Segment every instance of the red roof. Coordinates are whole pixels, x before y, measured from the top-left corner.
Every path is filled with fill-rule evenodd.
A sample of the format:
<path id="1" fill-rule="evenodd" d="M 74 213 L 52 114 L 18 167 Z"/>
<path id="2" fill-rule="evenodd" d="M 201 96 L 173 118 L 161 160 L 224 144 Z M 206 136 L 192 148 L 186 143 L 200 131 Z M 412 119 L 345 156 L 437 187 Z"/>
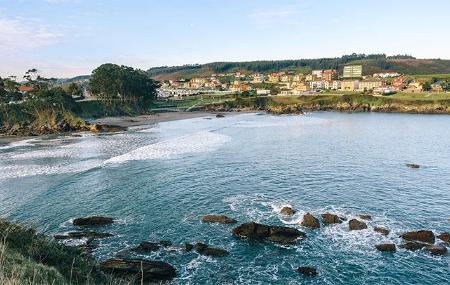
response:
<path id="1" fill-rule="evenodd" d="M 33 90 L 34 89 L 30 86 L 23 85 L 19 87 L 19 91 L 24 92 L 28 92 Z"/>

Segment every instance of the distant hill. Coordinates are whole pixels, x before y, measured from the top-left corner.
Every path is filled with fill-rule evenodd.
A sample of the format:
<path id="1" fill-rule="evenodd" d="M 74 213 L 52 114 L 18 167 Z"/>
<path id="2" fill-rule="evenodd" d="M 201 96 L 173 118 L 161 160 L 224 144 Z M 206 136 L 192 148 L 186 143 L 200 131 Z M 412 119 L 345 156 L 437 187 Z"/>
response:
<path id="1" fill-rule="evenodd" d="M 351 64 L 363 64 L 363 75 L 370 75 L 374 73 L 389 71 L 405 74 L 417 75 L 424 74 L 450 74 L 450 60 L 434 59 L 417 59 L 411 56 L 406 55 L 388 56 L 384 54 L 374 54 L 370 55 L 360 54 L 353 54 L 351 55 L 345 55 L 339 58 L 302 59 L 298 60 L 258 61 L 244 62 L 218 62 L 203 64 L 176 66 L 167 66 L 151 68 L 147 71 L 151 77 L 157 80 L 182 79 L 183 78 L 188 79 L 200 76 L 207 76 L 217 73 L 221 73 L 240 72 L 246 74 L 258 72 L 265 73 L 279 71 L 290 71 L 298 73 L 307 73 L 314 69 L 338 69 L 341 75 L 344 66 Z"/>

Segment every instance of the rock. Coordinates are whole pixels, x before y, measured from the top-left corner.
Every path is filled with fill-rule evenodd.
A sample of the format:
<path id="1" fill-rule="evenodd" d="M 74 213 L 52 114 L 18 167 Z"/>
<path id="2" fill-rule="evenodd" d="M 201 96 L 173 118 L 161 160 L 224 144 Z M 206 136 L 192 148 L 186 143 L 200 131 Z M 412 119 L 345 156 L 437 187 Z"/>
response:
<path id="1" fill-rule="evenodd" d="M 319 228 L 320 228 L 320 223 L 318 219 L 309 213 L 308 213 L 303 216 L 303 221 L 302 219 L 301 226 L 302 226 L 314 229 Z"/>
<path id="2" fill-rule="evenodd" d="M 295 214 L 296 212 L 295 210 L 290 207 L 286 207 L 288 206 L 284 207 L 280 210 L 280 213 L 287 216 L 291 216 Z"/>
<path id="3" fill-rule="evenodd" d="M 447 243 L 450 243 L 450 233 L 443 233 L 438 236 L 436 237 L 439 239 Z"/>
<path id="4" fill-rule="evenodd" d="M 363 222 L 356 219 L 353 219 L 349 221 L 349 230 L 353 231 L 354 230 L 360 230 L 367 229 L 367 224 Z"/>
<path id="5" fill-rule="evenodd" d="M 411 163 L 405 165 L 410 168 L 416 169 L 420 168 L 420 165 L 415 164 Z"/>
<path id="6" fill-rule="evenodd" d="M 396 248 L 395 244 L 378 244 L 380 245 L 376 245 L 376 249 L 379 251 L 384 252 L 395 252 L 396 250 Z"/>
<path id="7" fill-rule="evenodd" d="M 166 280 L 170 280 L 176 277 L 176 271 L 174 267 L 167 263 L 159 261 L 151 261 L 140 259 L 126 259 L 114 258 L 102 262 L 100 266 L 103 271 L 116 275 L 126 277 L 131 277 L 138 281 L 142 280 L 144 282 L 156 282 Z"/>
<path id="8" fill-rule="evenodd" d="M 226 116 L 222 114 L 218 114 L 217 113 L 216 118 L 223 118 Z"/>
<path id="9" fill-rule="evenodd" d="M 163 240 L 159 241 L 159 244 L 164 247 L 168 247 L 172 246 L 172 242 L 167 240 Z"/>
<path id="10" fill-rule="evenodd" d="M 321 215 L 323 221 L 326 225 L 342 223 L 342 219 L 336 215 L 334 214 L 326 213 Z"/>
<path id="11" fill-rule="evenodd" d="M 358 218 L 365 220 L 372 220 L 372 216 L 367 214 L 362 214 L 357 216 L 360 217 Z"/>
<path id="12" fill-rule="evenodd" d="M 432 245 L 424 247 L 424 251 L 426 251 L 432 254 L 433 255 L 446 255 L 448 251 L 446 247 L 444 246 L 436 245 Z"/>
<path id="13" fill-rule="evenodd" d="M 240 225 L 232 230 L 232 231 L 235 236 L 239 238 L 247 238 L 251 240 L 260 240 L 258 241 L 268 240 L 274 242 L 286 244 L 295 242 L 297 239 L 306 237 L 306 234 L 294 228 L 283 227 L 275 226 L 270 226 L 251 222 Z"/>
<path id="14" fill-rule="evenodd" d="M 205 244 L 201 243 L 197 243 L 195 246 L 196 251 L 200 254 L 210 256 L 217 257 L 221 257 L 225 256 L 229 254 L 228 251 L 227 251 L 223 249 L 211 247 Z"/>
<path id="15" fill-rule="evenodd" d="M 236 220 L 223 215 L 207 215 L 202 218 L 202 222 L 209 223 L 216 223 L 229 224 L 233 224 L 238 222 Z"/>
<path id="16" fill-rule="evenodd" d="M 70 232 L 64 235 L 54 235 L 54 238 L 58 240 L 71 239 L 80 239 L 84 238 L 95 239 L 101 239 L 113 236 L 112 234 L 108 233 L 101 233 L 89 231 L 85 231 L 81 232 Z"/>
<path id="17" fill-rule="evenodd" d="M 138 252 L 149 252 L 159 250 L 161 246 L 159 243 L 151 242 L 147 242 L 143 241 L 136 247 L 132 249 L 133 251 Z"/>
<path id="18" fill-rule="evenodd" d="M 301 266 L 303 267 L 298 267 L 297 271 L 302 274 L 308 276 L 317 276 L 318 274 L 316 268 L 312 267 L 305 267 Z"/>
<path id="19" fill-rule="evenodd" d="M 381 227 L 377 227 L 379 226 L 375 227 L 374 226 L 374 231 L 382 234 L 386 236 L 389 235 L 390 231 L 388 229 Z"/>
<path id="20" fill-rule="evenodd" d="M 400 245 L 399 247 L 405 249 L 414 251 L 417 250 L 424 248 L 426 245 L 427 244 L 416 242 L 407 242 L 405 243 Z"/>
<path id="21" fill-rule="evenodd" d="M 188 252 L 192 251 L 194 248 L 194 246 L 193 245 L 189 243 L 185 243 L 184 248 L 185 251 Z"/>
<path id="22" fill-rule="evenodd" d="M 92 132 L 118 132 L 125 131 L 128 129 L 125 127 L 115 125 L 101 124 L 93 124 L 95 125 L 91 125 L 90 130 Z"/>
<path id="23" fill-rule="evenodd" d="M 90 216 L 92 217 L 77 218 L 73 220 L 73 224 L 76 226 L 100 226 L 112 224 L 114 221 L 114 219 L 112 218 L 100 216 Z"/>
<path id="24" fill-rule="evenodd" d="M 435 237 L 432 231 L 422 230 L 419 231 L 407 232 L 401 235 L 400 237 L 408 241 L 416 241 L 425 243 L 434 244 L 435 240 Z"/>

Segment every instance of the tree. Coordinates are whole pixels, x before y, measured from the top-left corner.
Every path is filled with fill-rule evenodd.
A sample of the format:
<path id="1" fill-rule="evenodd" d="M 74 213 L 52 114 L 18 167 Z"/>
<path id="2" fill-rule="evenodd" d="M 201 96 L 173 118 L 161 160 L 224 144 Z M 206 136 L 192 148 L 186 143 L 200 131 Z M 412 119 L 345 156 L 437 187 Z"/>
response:
<path id="1" fill-rule="evenodd" d="M 75 97 L 82 97 L 83 95 L 83 91 L 81 86 L 80 85 L 73 82 L 67 87 L 67 92 L 70 96 Z"/>
<path id="2" fill-rule="evenodd" d="M 423 89 L 423 91 L 430 91 L 432 90 L 431 83 L 427 81 L 427 82 L 424 83 L 422 87 Z"/>
<path id="3" fill-rule="evenodd" d="M 131 67 L 115 65 L 116 64 L 104 64 L 92 71 L 92 75 L 89 84 L 89 89 L 91 93 L 99 98 L 99 99 L 111 102 L 114 101 L 119 101 L 129 103 L 133 102 L 140 103 L 148 103 L 154 100 L 157 95 L 157 88 L 159 88 L 159 83 L 151 79 L 146 72 L 138 69 L 134 69 Z"/>

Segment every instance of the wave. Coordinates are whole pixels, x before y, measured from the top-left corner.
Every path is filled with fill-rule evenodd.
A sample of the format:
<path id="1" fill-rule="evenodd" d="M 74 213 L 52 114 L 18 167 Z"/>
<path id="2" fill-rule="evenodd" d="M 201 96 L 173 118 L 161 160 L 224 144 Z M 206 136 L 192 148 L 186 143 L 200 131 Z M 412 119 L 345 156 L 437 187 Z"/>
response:
<path id="1" fill-rule="evenodd" d="M 105 164 L 114 164 L 123 163 L 128 161 L 162 159 L 170 159 L 185 154 L 210 152 L 215 150 L 222 145 L 230 141 L 230 137 L 212 132 L 204 131 L 160 142 L 150 145 L 142 147 L 122 155 L 111 158 L 105 161 Z"/>
<path id="2" fill-rule="evenodd" d="M 32 143 L 38 140 L 34 138 L 32 139 L 22 140 L 20 141 L 12 142 L 4 146 L 0 146 L 0 150 L 5 150 L 18 147 L 33 146 L 34 144 Z"/>

